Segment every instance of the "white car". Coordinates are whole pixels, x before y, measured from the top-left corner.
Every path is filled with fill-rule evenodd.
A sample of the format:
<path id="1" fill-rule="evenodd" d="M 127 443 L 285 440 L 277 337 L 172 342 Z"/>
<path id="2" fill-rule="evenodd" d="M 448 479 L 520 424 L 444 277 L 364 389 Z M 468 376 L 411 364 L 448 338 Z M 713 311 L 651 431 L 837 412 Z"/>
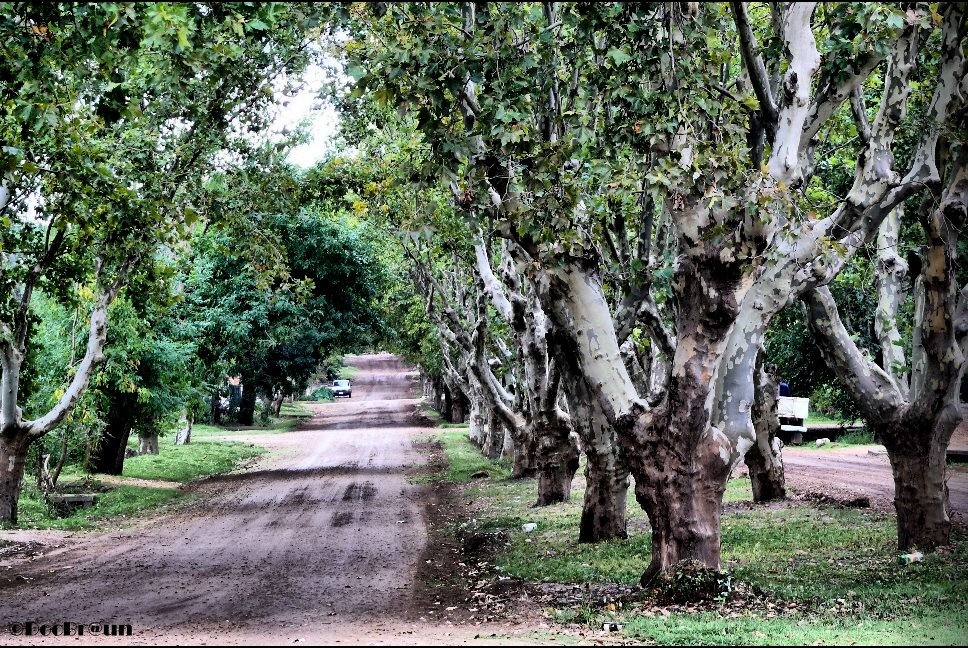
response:
<path id="1" fill-rule="evenodd" d="M 331 389 L 331 390 L 336 398 L 343 396 L 349 398 L 352 396 L 352 392 L 351 381 L 344 379 L 340 379 L 338 380 L 334 380 Z"/>

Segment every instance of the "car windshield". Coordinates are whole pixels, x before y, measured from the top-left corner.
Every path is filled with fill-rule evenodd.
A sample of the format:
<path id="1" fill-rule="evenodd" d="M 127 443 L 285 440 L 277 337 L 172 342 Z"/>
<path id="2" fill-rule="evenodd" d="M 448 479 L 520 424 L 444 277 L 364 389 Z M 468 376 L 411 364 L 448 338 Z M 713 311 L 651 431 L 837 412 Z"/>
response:
<path id="1" fill-rule="evenodd" d="M 345 387 L 350 385 L 349 380 L 337 380 L 332 384 L 337 387 Z"/>

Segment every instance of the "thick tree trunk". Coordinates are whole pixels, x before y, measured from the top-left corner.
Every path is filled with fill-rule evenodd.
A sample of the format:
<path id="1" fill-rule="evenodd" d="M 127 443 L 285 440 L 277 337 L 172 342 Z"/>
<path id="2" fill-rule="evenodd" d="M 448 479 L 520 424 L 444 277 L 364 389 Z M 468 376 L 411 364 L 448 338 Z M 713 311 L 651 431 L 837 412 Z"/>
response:
<path id="1" fill-rule="evenodd" d="M 192 414 L 187 414 L 185 426 L 176 434 L 175 445 L 186 445 L 190 443 L 194 420 Z"/>
<path id="2" fill-rule="evenodd" d="M 683 560 L 694 560 L 712 569 L 719 569 L 721 564 L 721 521 L 722 499 L 728 474 L 728 466 L 720 457 L 718 444 L 700 443 L 669 444 L 659 437 L 654 444 L 654 454 L 634 454 L 629 458 L 636 485 L 635 489 L 636 499 L 647 513 L 652 527 L 652 561 L 641 579 L 641 584 L 646 587 L 661 573 Z M 670 437 L 691 437 L 690 430 L 679 428 L 673 417 L 668 420 Z"/>
<path id="3" fill-rule="evenodd" d="M 570 494 L 573 480 L 579 466 L 579 458 L 580 454 L 576 438 L 570 434 L 570 427 L 561 425 L 548 424 L 539 426 L 534 435 L 537 439 L 535 457 L 538 476 L 538 493 L 535 506 L 545 506 L 570 501 Z"/>
<path id="4" fill-rule="evenodd" d="M 449 412 L 450 419 L 452 423 L 463 423 L 465 419 L 465 405 L 463 397 L 459 394 L 453 395 Z"/>
<path id="5" fill-rule="evenodd" d="M 756 376 L 756 386 L 752 411 L 752 419 L 756 435 L 756 443 L 746 452 L 745 459 L 752 485 L 753 501 L 758 503 L 785 499 L 785 478 L 781 452 L 783 443 L 777 436 L 779 429 L 777 410 L 778 381 L 772 367 L 765 366 L 762 349 L 757 357 Z"/>
<path id="6" fill-rule="evenodd" d="M 18 520 L 18 508 L 20 491 L 26 467 L 28 451 L 30 443 L 26 434 L 16 433 L 0 435 L 0 521 L 16 524 Z"/>
<path id="7" fill-rule="evenodd" d="M 240 425 L 246 426 L 250 426 L 254 424 L 254 418 L 256 403 L 256 389 L 249 383 L 244 383 L 239 401 L 238 421 Z"/>
<path id="8" fill-rule="evenodd" d="M 597 400 L 590 393 L 582 379 L 569 379 L 563 383 L 574 428 L 581 441 L 581 448 L 586 457 L 585 475 L 586 485 L 579 534 L 579 543 L 596 543 L 615 538 L 627 539 L 627 500 L 629 484 L 629 469 L 618 444 L 614 428 L 608 421 Z M 569 372 L 577 370 L 574 366 L 567 366 Z"/>
<path id="9" fill-rule="evenodd" d="M 629 471 L 615 444 L 606 444 L 597 443 L 584 446 L 587 461 L 585 470 L 586 486 L 579 533 L 579 543 L 594 543 L 616 538 L 627 538 L 627 498 L 629 483 Z"/>
<path id="10" fill-rule="evenodd" d="M 153 433 L 151 434 L 139 434 L 139 454 L 144 455 L 159 455 L 159 442 L 157 433 Z"/>
<path id="11" fill-rule="evenodd" d="M 425 397 L 430 399 L 433 407 L 436 411 L 440 413 L 446 422 L 454 422 L 449 419 L 450 415 L 449 406 L 449 398 L 446 394 L 447 391 L 442 378 L 438 377 L 434 378 L 425 378 L 424 383 L 424 391 Z"/>
<path id="12" fill-rule="evenodd" d="M 511 432 L 512 478 L 517 479 L 523 479 L 537 476 L 536 445 L 534 437 L 528 434 L 516 434 Z"/>
<path id="13" fill-rule="evenodd" d="M 930 361 L 915 366 L 911 403 L 905 403 L 896 385 L 883 370 L 869 362 L 854 346 L 838 315 L 829 291 L 823 289 L 807 293 L 803 301 L 809 326 L 825 359 L 837 370 L 846 387 L 861 406 L 870 429 L 886 447 L 894 476 L 899 550 L 915 547 L 927 552 L 950 543 L 951 524 L 948 514 L 948 494 L 945 480 L 947 447 L 954 429 L 962 419 L 957 397 L 958 381 L 949 382 L 943 377 L 930 380 L 921 377 L 924 367 L 940 373 Z M 913 355 L 916 360 L 923 354 L 922 333 L 916 328 Z M 947 390 L 943 399 L 936 395 L 943 384 Z"/>
<path id="14" fill-rule="evenodd" d="M 492 412 L 488 415 L 485 428 L 484 441 L 481 448 L 483 453 L 489 460 L 498 460 L 502 455 L 505 437 L 505 429 L 501 419 Z"/>
<path id="15" fill-rule="evenodd" d="M 752 488 L 753 502 L 760 503 L 786 499 L 784 469 L 782 461 L 782 442 L 777 436 L 760 438 L 758 432 L 757 443 L 745 454 L 745 462 L 748 468 Z"/>
<path id="16" fill-rule="evenodd" d="M 672 372 L 663 402 L 651 409 L 637 394 L 623 362 L 600 281 L 595 274 L 574 269 L 557 274 L 545 303 L 558 319 L 561 330 L 570 332 L 586 383 L 599 395 L 602 410 L 615 427 L 617 437 L 634 479 L 636 498 L 649 517 L 653 530 L 651 563 L 641 580 L 646 584 L 681 560 L 694 559 L 711 569 L 720 569 L 720 519 L 723 495 L 733 463 L 739 456 L 731 440 L 711 423 L 708 404 L 731 326 L 735 319 L 735 293 L 740 275 L 729 267 L 690 267 L 691 260 L 680 257 L 676 287 L 681 297 L 677 329 L 679 344 L 675 353 Z"/>
<path id="17" fill-rule="evenodd" d="M 488 419 L 493 417 L 493 415 L 489 416 L 485 409 L 484 405 L 481 398 L 475 397 L 471 403 L 470 414 L 468 418 L 469 427 L 468 434 L 471 441 L 479 448 L 483 448 L 487 444 L 488 424 Z"/>
<path id="18" fill-rule="evenodd" d="M 904 551 L 915 548 L 928 552 L 949 544 L 951 527 L 949 494 L 946 482 L 946 453 L 952 430 L 936 430 L 930 421 L 913 421 L 911 416 L 905 416 L 899 424 L 872 429 L 884 442 L 891 463 L 895 486 L 895 507 L 897 515 L 898 549 Z"/>
<path id="19" fill-rule="evenodd" d="M 135 404 L 135 398 L 125 395 L 112 400 L 110 410 L 107 414 L 107 423 L 100 437 L 96 442 L 90 456 L 88 468 L 89 472 L 115 475 L 122 475 L 125 453 L 133 422 L 132 412 Z"/>

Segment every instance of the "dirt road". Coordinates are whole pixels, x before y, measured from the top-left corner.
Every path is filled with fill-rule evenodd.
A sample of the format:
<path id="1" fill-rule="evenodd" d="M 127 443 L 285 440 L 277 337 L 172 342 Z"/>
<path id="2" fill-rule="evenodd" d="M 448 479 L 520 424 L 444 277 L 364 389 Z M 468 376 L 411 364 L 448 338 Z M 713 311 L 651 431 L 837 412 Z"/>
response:
<path id="1" fill-rule="evenodd" d="M 416 376 L 389 354 L 347 358 L 360 371 L 353 383 L 353 398 L 314 406 L 316 415 L 296 432 L 231 438 L 263 444 L 272 452 L 244 470 L 199 482 L 189 487 L 198 497 L 166 514 L 106 534 L 0 531 L 0 538 L 39 542 L 32 551 L 0 557 L 0 644 L 61 644 L 78 641 L 73 638 L 11 635 L 10 624 L 102 623 L 132 626 L 131 637 L 85 637 L 82 643 L 119 644 L 351 644 L 426 645 L 538 643 L 527 635 L 541 623 L 540 609 L 521 609 L 514 618 L 482 625 L 451 623 L 436 592 L 421 585 L 418 571 L 430 563 L 449 569 L 443 549 L 428 545 L 427 519 L 435 511 L 430 487 L 414 484 L 407 478 L 426 464 L 427 457 L 413 442 L 430 431 L 414 425 L 418 399 Z M 867 454 L 867 450 L 790 448 L 785 451 L 788 486 L 795 493 L 820 492 L 869 496 L 875 505 L 890 506 L 893 486 L 886 457 Z M 948 481 L 956 516 L 963 520 L 968 506 L 968 477 L 962 468 Z"/>
<path id="2" fill-rule="evenodd" d="M 348 363 L 361 369 L 353 384 L 353 398 L 316 406 L 316 416 L 294 433 L 231 438 L 265 444 L 272 453 L 247 470 L 210 479 L 193 486 L 199 502 L 140 525 L 106 534 L 20 534 L 45 542 L 39 556 L 7 559 L 0 566 L 0 643 L 63 643 L 64 638 L 12 636 L 8 627 L 14 622 L 131 624 L 133 635 L 121 643 L 169 644 L 424 643 L 424 627 L 406 619 L 415 602 L 414 575 L 426 544 L 423 507 L 427 500 L 424 486 L 411 485 L 405 475 L 424 461 L 411 442 L 428 429 L 409 426 L 418 403 L 415 376 L 390 355 L 348 357 Z M 435 643 L 447 643 L 446 628 Z M 119 644 L 119 638 L 104 639 L 106 643 Z"/>
<path id="3" fill-rule="evenodd" d="M 893 512 L 894 483 L 888 456 L 866 446 L 846 446 L 838 448 L 822 449 L 807 447 L 786 447 L 783 452 L 784 468 L 788 490 L 792 489 L 794 494 L 820 494 L 843 500 L 865 497 L 870 500 L 872 506 L 884 511 Z M 948 472 L 949 499 L 951 506 L 950 517 L 955 524 L 968 524 L 968 465 L 952 465 Z"/>

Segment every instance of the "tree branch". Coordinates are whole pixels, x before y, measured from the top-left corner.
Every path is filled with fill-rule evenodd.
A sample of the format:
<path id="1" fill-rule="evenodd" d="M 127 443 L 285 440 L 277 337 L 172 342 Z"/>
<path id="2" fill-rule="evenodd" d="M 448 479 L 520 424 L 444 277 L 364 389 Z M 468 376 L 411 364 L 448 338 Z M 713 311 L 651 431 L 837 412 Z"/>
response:
<path id="1" fill-rule="evenodd" d="M 843 324 L 836 304 L 828 288 L 824 286 L 804 292 L 801 300 L 809 329 L 825 361 L 833 369 L 855 401 L 863 407 L 867 415 L 876 419 L 886 420 L 894 416 L 897 410 L 906 403 L 895 381 L 875 363 L 865 356 L 856 345 Z"/>
<path id="2" fill-rule="evenodd" d="M 872 133 L 867 114 L 863 91 L 863 87 L 859 85 L 852 90 L 850 97 L 850 104 L 857 128 L 858 134 L 865 146 L 869 146 L 872 137 Z"/>
<path id="3" fill-rule="evenodd" d="M 875 313 L 875 331 L 881 348 L 883 360 L 882 365 L 885 371 L 894 377 L 904 398 L 908 396 L 907 377 L 904 373 L 898 374 L 906 364 L 905 353 L 897 323 L 898 309 L 902 300 L 902 283 L 908 269 L 907 264 L 898 253 L 901 207 L 890 213 L 883 221 L 878 231 L 877 244 L 877 272 L 876 277 L 878 301 Z"/>
<path id="4" fill-rule="evenodd" d="M 37 419 L 23 423 L 29 437 L 33 439 L 40 438 L 61 423 L 84 393 L 94 370 L 106 359 L 103 352 L 107 334 L 107 311 L 127 279 L 128 275 L 140 260 L 140 253 L 125 260 L 113 281 L 101 289 L 98 299 L 91 313 L 87 348 L 74 376 L 64 394 L 47 414 Z M 98 275 L 104 265 L 98 262 Z"/>
<path id="5" fill-rule="evenodd" d="M 782 91 L 778 107 L 777 128 L 768 168 L 773 178 L 779 182 L 790 182 L 799 180 L 799 153 L 804 136 L 804 125 L 810 110 L 809 103 L 812 80 L 820 65 L 820 58 L 811 27 L 811 19 L 816 3 L 805 2 L 792 4 L 786 9 L 783 38 L 790 55 L 789 67 L 782 83 Z"/>
<path id="6" fill-rule="evenodd" d="M 475 243 L 475 255 L 478 273 L 483 283 L 484 290 L 491 298 L 492 303 L 504 319 L 511 324 L 513 320 L 513 309 L 500 281 L 496 278 L 492 270 L 483 241 Z"/>
<path id="7" fill-rule="evenodd" d="M 939 410 L 946 398 L 957 397 L 955 393 L 950 393 L 963 369 L 965 358 L 957 341 L 955 314 L 955 261 L 957 253 L 958 234 L 968 219 L 968 149 L 963 144 L 956 146 L 948 183 L 940 202 L 922 222 L 928 247 L 923 268 L 917 283 L 915 320 L 918 324 L 914 331 L 911 388 L 911 406 L 926 415 Z"/>
<path id="8" fill-rule="evenodd" d="M 760 55 L 758 47 L 747 12 L 747 3 L 735 1 L 730 4 L 739 37 L 741 54 L 760 107 L 761 123 L 766 131 L 768 140 L 772 143 L 775 139 L 779 113 L 769 79 L 765 64 Z"/>

